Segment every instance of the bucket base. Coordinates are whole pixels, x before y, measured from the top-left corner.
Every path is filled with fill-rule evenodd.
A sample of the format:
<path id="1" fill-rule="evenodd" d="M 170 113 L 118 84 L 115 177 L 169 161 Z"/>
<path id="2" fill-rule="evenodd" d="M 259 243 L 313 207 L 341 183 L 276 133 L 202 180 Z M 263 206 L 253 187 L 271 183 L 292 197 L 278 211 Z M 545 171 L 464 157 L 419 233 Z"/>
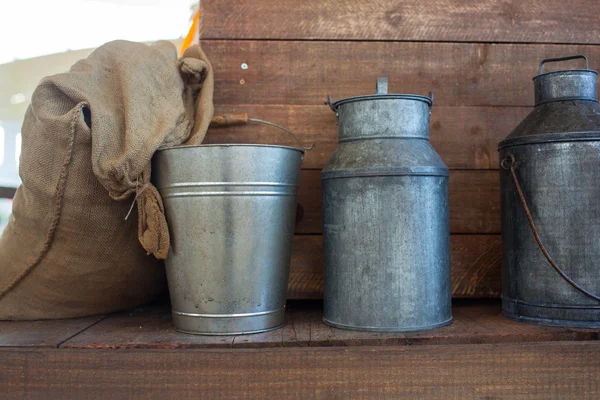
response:
<path id="1" fill-rule="evenodd" d="M 284 323 L 285 307 L 278 310 L 266 311 L 253 313 L 233 314 L 201 314 L 180 312 L 173 310 L 173 322 L 176 330 L 183 333 L 199 335 L 218 336 L 253 334 L 265 332 L 277 329 L 282 327 Z"/>
<path id="2" fill-rule="evenodd" d="M 503 299 L 503 309 L 501 315 L 506 318 L 518 322 L 549 326 L 573 328 L 600 328 L 600 308 L 595 307 L 557 305 L 553 306 L 528 304 L 524 302 L 510 299 Z"/>
<path id="3" fill-rule="evenodd" d="M 323 322 L 328 325 L 332 327 L 341 329 L 357 331 L 378 332 L 409 332 L 424 331 L 438 328 L 452 324 L 452 317 L 440 323 L 420 326 L 402 327 L 369 327 L 348 325 L 335 322 L 323 318 Z"/>

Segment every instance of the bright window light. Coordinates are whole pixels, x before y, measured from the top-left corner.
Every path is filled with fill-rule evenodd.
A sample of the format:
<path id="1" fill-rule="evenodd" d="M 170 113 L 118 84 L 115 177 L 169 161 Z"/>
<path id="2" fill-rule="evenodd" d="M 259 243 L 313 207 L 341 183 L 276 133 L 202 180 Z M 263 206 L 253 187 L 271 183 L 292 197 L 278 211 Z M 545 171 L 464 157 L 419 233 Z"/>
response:
<path id="1" fill-rule="evenodd" d="M 122 39 L 141 42 L 154 41 L 161 39 L 170 40 L 181 38 L 187 33 L 188 23 L 192 13 L 191 8 L 200 2 L 197 0 L 30 0 L 26 1 L 3 1 L 0 17 L 0 35 L 3 39 L 0 54 L 0 64 L 7 63 L 17 59 L 23 59 L 72 50 L 94 48 L 106 42 L 117 39 Z M 40 40 L 40 32 L 43 32 L 43 40 Z"/>
<path id="2" fill-rule="evenodd" d="M 17 93 L 13 95 L 12 95 L 10 99 L 10 103 L 14 105 L 20 104 L 25 102 L 26 100 L 26 98 L 24 94 L 22 93 Z"/>
<path id="3" fill-rule="evenodd" d="M 3 128 L 1 126 L 0 128 L 0 167 L 3 165 L 4 161 L 5 147 L 4 142 L 5 144 L 5 133 Z"/>

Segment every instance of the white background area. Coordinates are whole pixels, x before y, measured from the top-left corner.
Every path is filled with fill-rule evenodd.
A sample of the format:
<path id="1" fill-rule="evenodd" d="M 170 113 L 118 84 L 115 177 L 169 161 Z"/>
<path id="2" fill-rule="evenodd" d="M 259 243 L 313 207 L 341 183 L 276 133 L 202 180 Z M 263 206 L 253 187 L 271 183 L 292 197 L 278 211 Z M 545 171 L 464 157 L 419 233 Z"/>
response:
<path id="1" fill-rule="evenodd" d="M 153 41 L 161 39 L 176 39 L 185 35 L 188 29 L 193 7 L 198 4 L 197 0 L 40 0 L 22 0 L 18 1 L 0 0 L 0 50 L 0 65 L 19 59 L 24 59 L 73 50 L 97 47 L 106 42 L 118 39 L 124 39 L 134 41 Z"/>

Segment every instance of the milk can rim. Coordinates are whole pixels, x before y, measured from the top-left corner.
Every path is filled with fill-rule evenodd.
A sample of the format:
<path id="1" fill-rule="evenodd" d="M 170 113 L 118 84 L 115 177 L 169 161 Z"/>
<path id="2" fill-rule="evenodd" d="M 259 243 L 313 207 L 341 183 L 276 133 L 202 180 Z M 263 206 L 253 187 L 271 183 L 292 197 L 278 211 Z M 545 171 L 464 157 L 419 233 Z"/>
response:
<path id="1" fill-rule="evenodd" d="M 597 77 L 598 73 L 598 72 L 594 70 L 590 69 L 572 69 L 568 70 L 564 70 L 552 71 L 537 75 L 532 78 L 533 81 L 543 78 L 550 75 L 555 75 L 569 73 L 591 73 L 596 75 Z"/>
<path id="2" fill-rule="evenodd" d="M 199 145 L 182 145 L 170 146 L 157 149 L 156 152 L 168 150 L 184 149 L 191 148 L 198 148 L 221 147 L 225 148 L 230 147 L 249 147 L 270 148 L 274 148 L 290 150 L 295 150 L 305 154 L 305 152 L 303 149 L 291 146 L 272 145 L 264 144 L 201 144 Z"/>

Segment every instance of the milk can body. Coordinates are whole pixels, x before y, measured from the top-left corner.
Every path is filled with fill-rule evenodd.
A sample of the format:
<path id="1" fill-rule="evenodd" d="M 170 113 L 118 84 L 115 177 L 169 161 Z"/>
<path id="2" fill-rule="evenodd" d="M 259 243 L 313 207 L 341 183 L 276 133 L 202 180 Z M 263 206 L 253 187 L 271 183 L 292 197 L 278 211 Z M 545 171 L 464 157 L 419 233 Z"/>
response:
<path id="1" fill-rule="evenodd" d="M 546 62 L 582 57 L 577 56 L 541 61 L 539 75 L 534 78 L 536 107 L 499 146 L 501 165 L 502 237 L 503 313 L 506 317 L 522 322 L 571 327 L 600 327 L 600 300 L 594 297 L 600 293 L 600 276 L 598 268 L 600 256 L 600 108 L 598 104 L 596 87 L 597 73 L 588 69 L 542 73 L 542 65 Z"/>
<path id="2" fill-rule="evenodd" d="M 325 285 L 324 296 L 324 322 L 338 328 L 373 331 L 417 331 L 443 326 L 451 322 L 451 302 L 448 199 L 448 169 L 429 143 L 428 124 L 432 99 L 423 96 L 387 94 L 387 80 L 379 78 L 377 95 L 345 99 L 330 104 L 336 112 L 339 128 L 339 146 L 322 172 L 324 228 Z"/>

